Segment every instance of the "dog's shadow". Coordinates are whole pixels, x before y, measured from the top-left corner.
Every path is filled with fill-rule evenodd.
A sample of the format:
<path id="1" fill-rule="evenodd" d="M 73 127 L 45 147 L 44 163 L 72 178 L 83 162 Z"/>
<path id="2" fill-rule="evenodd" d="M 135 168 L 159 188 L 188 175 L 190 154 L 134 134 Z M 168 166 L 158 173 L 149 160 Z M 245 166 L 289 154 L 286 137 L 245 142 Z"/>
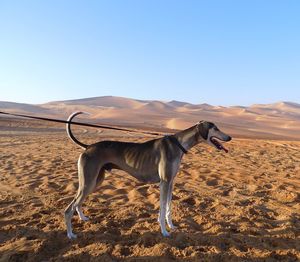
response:
<path id="1" fill-rule="evenodd" d="M 175 259 L 190 261 L 192 256 L 201 260 L 210 261 L 240 261 L 242 258 L 245 261 L 265 261 L 267 257 L 276 260 L 296 261 L 299 254 L 299 244 L 296 238 L 294 239 L 287 237 L 278 237 L 278 235 L 285 236 L 290 232 L 288 228 L 280 231 L 275 231 L 267 236 L 260 234 L 254 235 L 250 232 L 239 232 L 235 230 L 234 224 L 230 225 L 224 224 L 223 232 L 213 234 L 204 233 L 199 224 L 196 232 L 180 232 L 180 229 L 173 232 L 170 237 L 166 238 L 161 235 L 158 225 L 155 231 L 149 231 L 142 233 L 134 231 L 126 234 L 115 230 L 117 225 L 109 224 L 105 227 L 99 228 L 99 231 L 95 230 L 84 229 L 78 234 L 78 238 L 74 240 L 69 240 L 66 236 L 65 230 L 55 230 L 47 232 L 27 226 L 18 228 L 15 235 L 10 239 L 6 239 L 12 232 L 8 229 L 0 229 L 1 240 L 5 240 L 12 243 L 11 248 L 6 250 L 2 249 L 2 257 L 0 261 L 112 261 L 120 260 L 125 261 L 134 261 L 138 260 L 149 261 L 170 261 Z M 294 224 L 298 219 L 296 215 L 292 215 L 289 221 L 280 221 L 285 223 Z M 253 249 L 261 253 L 261 258 L 253 257 Z M 148 250 L 144 255 L 135 255 L 137 249 L 142 253 L 142 250 Z M 93 223 L 93 221 L 87 223 Z"/>

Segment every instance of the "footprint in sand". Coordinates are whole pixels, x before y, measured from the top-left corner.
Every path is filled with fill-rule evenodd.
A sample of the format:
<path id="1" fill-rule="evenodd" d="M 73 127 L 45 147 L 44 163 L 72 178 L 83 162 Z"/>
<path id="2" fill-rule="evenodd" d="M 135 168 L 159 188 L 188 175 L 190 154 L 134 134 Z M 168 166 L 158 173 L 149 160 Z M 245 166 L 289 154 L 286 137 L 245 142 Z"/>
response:
<path id="1" fill-rule="evenodd" d="M 209 186 L 215 186 L 219 184 L 218 179 L 210 179 L 212 180 L 209 180 L 205 183 Z"/>
<path id="2" fill-rule="evenodd" d="M 286 190 L 276 190 L 271 193 L 272 198 L 284 203 L 291 203 L 295 201 L 299 200 L 299 194 L 295 192 L 291 192 Z"/>
<path id="3" fill-rule="evenodd" d="M 254 203 L 256 202 L 253 200 L 247 199 L 243 199 L 245 200 L 241 200 L 234 203 L 237 205 L 240 206 L 248 206 L 253 204 Z"/>
<path id="4" fill-rule="evenodd" d="M 184 198 L 180 201 L 187 204 L 191 206 L 195 206 L 196 204 L 196 200 L 192 197 L 186 197 L 188 198 Z"/>
<path id="5" fill-rule="evenodd" d="M 237 195 L 237 191 L 233 188 L 228 188 L 222 191 L 222 193 L 223 196 L 228 196 L 232 198 L 233 198 Z"/>
<path id="6" fill-rule="evenodd" d="M 274 188 L 273 187 L 273 185 L 271 184 L 265 184 L 264 183 L 263 188 L 270 189 Z"/>

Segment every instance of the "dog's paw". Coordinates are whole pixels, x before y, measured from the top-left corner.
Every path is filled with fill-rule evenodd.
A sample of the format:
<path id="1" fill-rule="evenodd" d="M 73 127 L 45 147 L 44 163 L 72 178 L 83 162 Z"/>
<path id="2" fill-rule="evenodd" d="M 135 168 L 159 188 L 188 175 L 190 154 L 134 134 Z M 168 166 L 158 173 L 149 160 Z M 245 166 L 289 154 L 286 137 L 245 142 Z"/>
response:
<path id="1" fill-rule="evenodd" d="M 89 218 L 85 216 L 80 216 L 80 220 L 83 221 L 89 221 Z"/>
<path id="2" fill-rule="evenodd" d="M 172 224 L 173 225 L 169 225 L 169 228 L 172 230 L 177 230 L 178 228 L 179 227 L 175 226 Z"/>
<path id="3" fill-rule="evenodd" d="M 171 234 L 167 231 L 163 231 L 165 232 L 162 232 L 162 235 L 165 237 L 170 237 Z"/>
<path id="4" fill-rule="evenodd" d="M 170 229 L 172 230 L 176 230 L 177 228 L 178 227 L 174 226 L 174 224 L 170 221 L 167 220 L 167 223 Z"/>
<path id="5" fill-rule="evenodd" d="M 77 235 L 71 232 L 69 233 L 67 233 L 67 237 L 71 240 L 78 238 L 77 237 Z"/>

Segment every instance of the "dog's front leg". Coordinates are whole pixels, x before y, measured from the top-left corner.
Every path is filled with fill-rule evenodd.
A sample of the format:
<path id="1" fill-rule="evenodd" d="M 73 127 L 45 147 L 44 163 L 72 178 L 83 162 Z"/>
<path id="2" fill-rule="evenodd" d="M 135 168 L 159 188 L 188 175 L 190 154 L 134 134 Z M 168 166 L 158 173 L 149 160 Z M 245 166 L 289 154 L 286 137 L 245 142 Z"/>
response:
<path id="1" fill-rule="evenodd" d="M 172 193 L 173 190 L 174 178 L 170 184 L 169 184 L 167 200 L 166 211 L 166 220 L 169 227 L 174 230 L 175 228 L 176 230 L 176 226 L 174 226 L 173 222 L 172 224 L 171 209 Z"/>
<path id="2" fill-rule="evenodd" d="M 160 224 L 162 235 L 166 237 L 170 236 L 170 234 L 166 229 L 166 212 L 167 204 L 168 190 L 169 184 L 167 181 L 163 180 L 161 180 L 160 185 L 160 206 L 159 219 L 158 219 Z"/>

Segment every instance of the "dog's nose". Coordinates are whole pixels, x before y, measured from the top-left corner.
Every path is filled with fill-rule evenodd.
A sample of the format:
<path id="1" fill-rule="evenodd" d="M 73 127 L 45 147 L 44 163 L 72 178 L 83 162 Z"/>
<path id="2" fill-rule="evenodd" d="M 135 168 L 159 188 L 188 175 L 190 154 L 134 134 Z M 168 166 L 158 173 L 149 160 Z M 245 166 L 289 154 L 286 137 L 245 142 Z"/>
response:
<path id="1" fill-rule="evenodd" d="M 228 136 L 228 137 L 227 141 L 231 141 L 232 139 L 232 137 Z"/>

